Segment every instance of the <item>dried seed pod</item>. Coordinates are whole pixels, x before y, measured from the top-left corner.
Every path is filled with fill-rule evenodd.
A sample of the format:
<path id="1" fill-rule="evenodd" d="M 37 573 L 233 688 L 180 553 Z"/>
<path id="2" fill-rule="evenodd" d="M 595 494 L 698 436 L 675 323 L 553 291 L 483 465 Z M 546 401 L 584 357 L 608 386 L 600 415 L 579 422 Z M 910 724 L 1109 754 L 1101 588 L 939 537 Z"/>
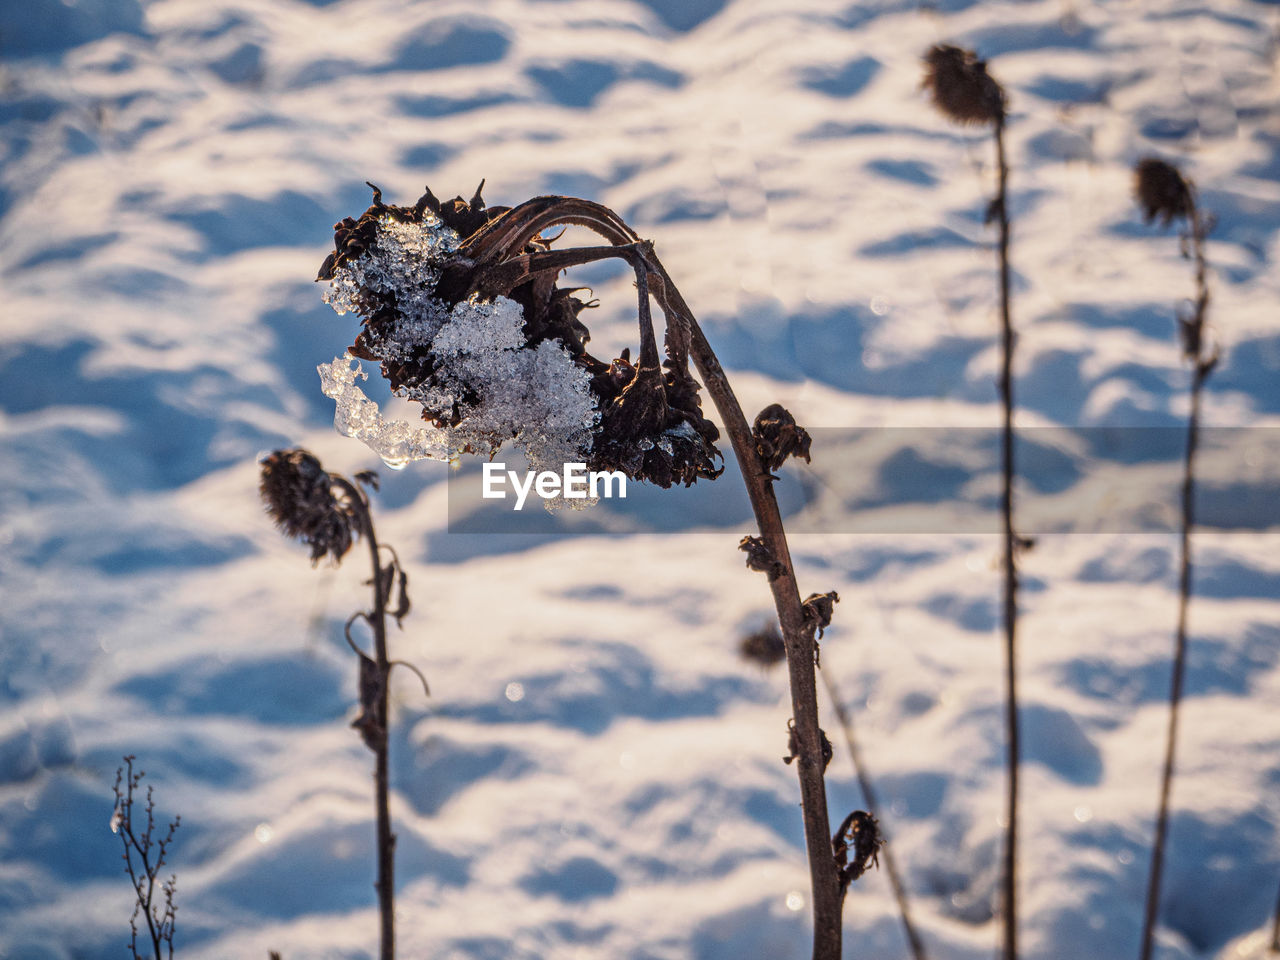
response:
<path id="1" fill-rule="evenodd" d="M 412 208 L 384 204 L 379 191 L 361 218 L 338 223 L 334 250 L 319 272 L 331 285 L 325 297 L 339 313 L 356 312 L 363 326 L 348 354 L 379 363 L 395 394 L 420 403 L 428 428 L 386 422 L 354 383 L 360 373 L 341 360 L 321 368 L 325 392 L 339 401 L 337 425 L 397 464 L 420 458 L 452 459 L 464 452 L 492 454 L 508 441 L 525 448 L 534 469 L 574 462 L 667 486 L 719 476 L 718 429 L 702 415 L 698 387 L 690 373 L 681 337 L 669 337 L 666 364 L 651 345 L 633 365 L 628 354 L 608 365 L 586 352 L 590 335 L 579 314 L 593 304 L 554 284 L 564 267 L 616 254 L 552 250 L 545 231 L 563 223 L 592 227 L 621 250 L 617 255 L 633 263 L 643 245 L 631 230 L 606 208 L 573 198 L 540 197 L 513 208 L 485 206 L 479 188 L 470 200 L 440 201 L 428 190 Z M 655 344 L 645 295 L 640 312 L 642 343 Z"/>
<path id="2" fill-rule="evenodd" d="M 743 659 L 757 663 L 766 668 L 771 667 L 785 660 L 786 653 L 784 641 L 776 624 L 770 624 L 743 637 L 739 644 L 739 652 Z"/>
<path id="3" fill-rule="evenodd" d="M 337 564 L 346 553 L 359 531 L 355 511 L 344 495 L 335 495 L 333 482 L 316 457 L 304 449 L 277 450 L 262 460 L 260 476 L 260 493 L 269 514 L 286 536 L 302 541 L 310 546 L 313 565 L 328 553 Z"/>
<path id="4" fill-rule="evenodd" d="M 871 867 L 878 867 L 878 852 L 885 842 L 876 818 L 866 811 L 855 810 L 844 819 L 832 839 L 833 851 L 839 872 L 842 892 L 850 882 L 859 878 Z"/>
<path id="5" fill-rule="evenodd" d="M 1003 123 L 1007 108 L 1006 96 L 1000 84 L 987 73 L 986 63 L 970 51 L 950 45 L 935 45 L 926 53 L 924 60 L 926 67 L 923 86 L 928 89 L 937 108 L 951 119 L 961 124 L 994 125 Z"/>
<path id="6" fill-rule="evenodd" d="M 755 439 L 757 451 L 766 470 L 775 473 L 789 457 L 794 456 L 810 462 L 811 436 L 802 428 L 798 426 L 792 414 L 779 404 L 774 403 L 762 410 L 755 419 L 752 431 Z"/>
<path id="7" fill-rule="evenodd" d="M 825 629 L 830 625 L 834 610 L 834 604 L 840 601 L 836 591 L 832 591 L 822 594 L 812 593 L 803 602 L 803 611 L 806 622 L 813 624 L 818 638 L 822 637 Z"/>
<path id="8" fill-rule="evenodd" d="M 1176 168 L 1164 161 L 1154 157 L 1147 157 L 1138 162 L 1134 170 L 1134 187 L 1135 199 L 1143 211 L 1145 220 L 1149 223 L 1159 219 L 1162 226 L 1167 226 L 1175 220 L 1190 218 L 1194 207 L 1194 200 L 1191 186 Z"/>
<path id="9" fill-rule="evenodd" d="M 770 581 L 774 580 L 784 572 L 782 564 L 777 561 L 769 547 L 761 537 L 748 535 L 741 539 L 738 549 L 746 553 L 746 567 L 751 570 L 765 573 Z"/>

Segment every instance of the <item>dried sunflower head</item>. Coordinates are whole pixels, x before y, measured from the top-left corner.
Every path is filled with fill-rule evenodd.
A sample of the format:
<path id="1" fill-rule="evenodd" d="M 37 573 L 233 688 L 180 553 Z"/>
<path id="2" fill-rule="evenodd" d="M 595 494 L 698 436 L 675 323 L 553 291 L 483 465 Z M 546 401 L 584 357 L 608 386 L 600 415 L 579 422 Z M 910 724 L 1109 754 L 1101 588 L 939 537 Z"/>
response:
<path id="1" fill-rule="evenodd" d="M 986 63 L 970 51 L 955 46 L 939 44 L 932 47 L 924 57 L 926 70 L 923 82 L 939 110 L 958 123 L 982 125 L 1002 123 L 1006 114 L 1007 104 L 1005 92 L 998 82 L 987 73 Z"/>
<path id="2" fill-rule="evenodd" d="M 1191 186 L 1173 165 L 1154 157 L 1148 157 L 1139 161 L 1134 170 L 1134 189 L 1135 199 L 1143 211 L 1145 220 L 1149 223 L 1157 219 L 1165 226 L 1178 219 L 1190 218 L 1194 203 Z"/>
<path id="3" fill-rule="evenodd" d="M 562 260 L 546 265 L 553 241 L 543 235 L 551 227 L 573 224 L 594 229 L 617 247 L 638 244 L 640 239 L 607 208 L 570 197 L 539 197 L 513 208 L 486 206 L 480 194 L 441 203 L 429 190 L 413 207 L 386 205 L 375 187 L 374 202 L 358 219 L 346 218 L 335 226 L 335 246 L 317 278 L 331 283 L 325 297 L 338 313 L 358 313 L 363 327 L 348 355 L 378 363 L 395 394 L 421 404 L 426 427 L 387 423 L 358 389 L 348 360 L 321 367 L 326 393 L 339 401 L 337 424 L 343 432 L 364 440 L 391 463 L 423 458 L 452 459 L 463 453 L 493 454 L 507 441 L 525 449 L 535 470 L 575 462 L 668 486 L 719 475 L 716 427 L 702 416 L 697 385 L 688 371 L 688 357 L 668 333 L 667 363 L 660 364 L 655 345 L 632 366 L 628 355 L 608 365 L 586 351 L 590 335 L 579 315 L 593 304 L 556 285 Z"/>
<path id="4" fill-rule="evenodd" d="M 332 480 L 317 458 L 304 449 L 276 450 L 261 461 L 259 491 L 268 513 L 286 536 L 310 545 L 313 566 L 328 553 L 335 562 L 340 562 L 359 532 L 354 511 L 346 496 L 335 495 Z"/>

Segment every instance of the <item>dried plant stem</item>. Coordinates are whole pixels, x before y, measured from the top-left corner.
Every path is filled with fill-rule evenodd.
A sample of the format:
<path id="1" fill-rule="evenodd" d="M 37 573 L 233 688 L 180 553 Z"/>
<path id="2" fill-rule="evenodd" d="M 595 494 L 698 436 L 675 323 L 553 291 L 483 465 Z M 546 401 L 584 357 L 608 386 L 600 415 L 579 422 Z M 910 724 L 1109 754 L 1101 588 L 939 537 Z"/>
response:
<path id="1" fill-rule="evenodd" d="M 1180 708 L 1184 685 L 1188 639 L 1187 631 L 1192 569 L 1190 536 L 1194 522 L 1195 468 L 1203 387 L 1216 362 L 1216 354 L 1206 353 L 1203 334 L 1209 299 L 1204 243 L 1207 227 L 1196 206 L 1192 192 L 1188 219 L 1196 272 L 1197 295 L 1191 319 L 1182 321 L 1185 352 L 1192 366 L 1190 401 L 1181 496 L 1181 526 L 1179 544 L 1179 592 L 1166 745 L 1145 909 L 1141 954 L 1142 960 L 1149 960 L 1153 955 L 1166 847 Z"/>
<path id="2" fill-rule="evenodd" d="M 1271 953 L 1280 954 L 1280 891 L 1278 891 L 1277 897 L 1277 901 L 1273 923 L 1272 937 L 1270 945 Z"/>
<path id="3" fill-rule="evenodd" d="M 813 624 L 806 623 L 781 516 L 768 474 L 758 456 L 752 432 L 721 365 L 691 311 L 655 257 L 651 266 L 661 283 L 654 284 L 655 294 L 666 312 L 686 322 L 691 336 L 690 354 L 721 417 L 740 467 L 760 533 L 780 568 L 770 583 L 786 649 L 798 752 L 796 765 L 799 778 L 812 889 L 814 928 L 813 960 L 840 960 L 842 945 L 842 897 L 833 853 L 824 779 L 824 764 L 819 733 Z"/>
<path id="4" fill-rule="evenodd" d="M 1002 115 L 994 127 L 998 172 L 998 189 L 993 205 L 999 228 L 998 250 L 1000 271 L 1001 353 L 999 388 L 1003 404 L 1003 419 L 1001 449 L 1002 465 L 1003 575 L 1003 608 L 1005 635 L 1007 770 L 1006 827 L 1002 875 L 1003 955 L 1006 960 L 1017 960 L 1017 875 L 1018 797 L 1020 759 L 1016 659 L 1017 597 L 1018 582 L 1016 564 L 1019 540 L 1013 525 L 1014 445 L 1013 415 L 1014 407 L 1012 364 L 1015 341 L 1011 317 L 1011 271 L 1009 258 L 1010 230 L 1007 203 L 1008 166 L 1004 138 L 1004 121 Z"/>
<path id="5" fill-rule="evenodd" d="M 856 739 L 852 716 L 843 703 L 831 678 L 824 670 L 819 670 L 842 729 L 856 777 L 863 795 L 866 811 L 880 820 L 879 802 Z M 892 845 L 887 843 L 877 851 L 882 861 L 900 913 L 905 938 L 913 960 L 926 960 L 926 952 L 921 938 L 911 918 L 906 891 L 896 864 Z"/>
<path id="6" fill-rule="evenodd" d="M 380 550 L 367 500 L 362 491 L 342 477 L 332 474 L 334 484 L 343 490 L 350 499 L 369 547 L 372 577 L 373 609 L 367 620 L 374 636 L 374 659 L 379 680 L 375 711 L 376 727 L 384 734 L 375 740 L 375 775 L 376 835 L 378 866 L 376 886 L 379 902 L 381 941 L 380 960 L 393 960 L 395 952 L 394 911 L 394 851 L 396 839 L 391 829 L 389 802 L 388 738 L 385 734 L 388 728 L 388 695 L 390 664 L 387 653 L 385 596 L 381 584 L 386 573 L 381 561 Z"/>

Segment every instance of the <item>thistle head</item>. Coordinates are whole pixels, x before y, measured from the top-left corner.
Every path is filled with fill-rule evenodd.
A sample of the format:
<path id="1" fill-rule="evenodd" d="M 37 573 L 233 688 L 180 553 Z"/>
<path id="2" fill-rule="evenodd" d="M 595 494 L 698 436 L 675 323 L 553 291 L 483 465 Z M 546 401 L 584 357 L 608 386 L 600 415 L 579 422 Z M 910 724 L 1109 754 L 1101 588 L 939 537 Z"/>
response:
<path id="1" fill-rule="evenodd" d="M 276 450 L 261 461 L 259 491 L 268 513 L 286 536 L 310 545 L 313 566 L 328 553 L 337 564 L 350 548 L 359 531 L 353 507 L 344 494 L 335 495 L 333 479 L 323 468 L 319 460 L 305 449 Z"/>
<path id="2" fill-rule="evenodd" d="M 978 58 L 975 53 L 955 46 L 938 44 L 932 47 L 924 56 L 925 70 L 923 86 L 928 89 L 936 107 L 955 122 L 967 125 L 997 125 L 1003 122 L 1006 114 L 1007 102 L 1003 88 L 987 71 L 986 62 Z"/>
<path id="3" fill-rule="evenodd" d="M 1135 200 L 1142 209 L 1146 222 L 1150 223 L 1158 219 L 1166 227 L 1175 220 L 1190 218 L 1194 205 L 1191 185 L 1173 165 L 1154 157 L 1148 157 L 1139 161 L 1134 170 L 1134 188 Z"/>

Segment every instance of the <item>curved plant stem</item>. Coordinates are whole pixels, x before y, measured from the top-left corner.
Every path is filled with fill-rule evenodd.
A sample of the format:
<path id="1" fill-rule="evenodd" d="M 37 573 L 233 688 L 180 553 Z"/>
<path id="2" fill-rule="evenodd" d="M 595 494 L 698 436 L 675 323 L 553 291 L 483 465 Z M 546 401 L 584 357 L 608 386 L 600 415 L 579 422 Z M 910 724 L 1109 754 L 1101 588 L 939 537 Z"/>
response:
<path id="1" fill-rule="evenodd" d="M 651 293 L 667 316 L 667 345 L 672 359 L 679 365 L 688 351 L 721 417 L 740 468 L 761 536 L 779 566 L 770 583 L 787 651 L 807 851 L 810 865 L 814 924 L 813 960 L 840 960 L 842 943 L 842 899 L 827 810 L 816 692 L 814 624 L 805 618 L 781 518 L 769 475 L 760 460 L 751 430 L 717 357 L 649 242 L 643 241 L 613 212 L 598 204 L 567 197 L 539 197 L 513 209 L 467 240 L 467 253 L 485 262 L 477 284 L 490 294 L 509 288 L 532 275 L 615 256 L 628 261 L 636 269 L 642 346 L 637 368 L 657 368 L 657 346 L 649 316 L 648 298 Z M 523 253 L 527 240 L 542 230 L 565 224 L 588 227 L 614 247 Z"/>
<path id="2" fill-rule="evenodd" d="M 994 205 L 999 227 L 1000 304 L 1001 308 L 1001 359 L 999 389 L 1003 403 L 1002 452 L 1003 584 L 1003 610 L 1005 634 L 1006 730 L 1008 749 L 1007 770 L 1006 829 L 1002 883 L 1003 923 L 1003 955 L 1006 960 L 1017 960 L 1017 878 L 1018 796 L 1020 757 L 1016 661 L 1017 596 L 1018 585 L 1016 558 L 1019 541 L 1013 525 L 1014 443 L 1013 419 L 1014 403 L 1012 359 L 1015 342 L 1011 318 L 1011 271 L 1009 259 L 1010 231 L 1007 201 L 1008 166 L 1004 140 L 1004 122 L 1002 116 L 995 127 L 998 174 L 998 189 Z"/>
<path id="3" fill-rule="evenodd" d="M 842 729 L 853 767 L 868 812 L 879 821 L 879 802 L 856 739 L 852 716 L 844 705 L 832 680 L 825 670 L 819 670 Z M 896 864 L 892 845 L 887 843 L 877 851 L 882 861 L 900 913 L 905 940 L 914 960 L 926 960 L 926 952 L 921 938 L 911 918 L 906 891 Z M 886 834 L 881 824 L 881 834 Z"/>
<path id="4" fill-rule="evenodd" d="M 379 679 L 379 687 L 376 700 L 375 719 L 382 736 L 377 738 L 375 751 L 376 833 L 378 864 L 376 887 L 379 899 L 380 921 L 380 960 L 393 960 L 395 951 L 394 914 L 394 851 L 396 839 L 392 832 L 389 809 L 389 778 L 387 725 L 388 717 L 388 694 L 390 665 L 387 654 L 385 597 L 381 586 L 385 575 L 368 503 L 362 491 L 342 477 L 331 474 L 334 484 L 345 492 L 357 514 L 370 551 L 373 598 L 373 611 L 363 617 L 370 626 L 374 637 L 374 659 Z"/>
<path id="5" fill-rule="evenodd" d="M 1270 947 L 1271 953 L 1280 954 L 1280 892 L 1278 892 Z"/>
<path id="6" fill-rule="evenodd" d="M 1192 317 L 1182 321 L 1185 353 L 1192 366 L 1190 400 L 1181 495 L 1181 525 L 1179 545 L 1179 592 L 1166 745 L 1145 909 L 1141 951 L 1141 960 L 1149 960 L 1153 955 L 1166 847 L 1180 708 L 1184 684 L 1188 640 L 1187 631 L 1192 569 L 1190 536 L 1194 522 L 1195 468 L 1203 387 L 1216 361 L 1216 354 L 1206 353 L 1203 337 L 1209 299 L 1204 241 L 1208 229 L 1197 208 L 1192 191 L 1189 218 L 1191 239 L 1196 266 L 1197 296 Z"/>
<path id="7" fill-rule="evenodd" d="M 720 363 L 689 308 L 655 256 L 650 264 L 659 282 L 653 284 L 654 294 L 666 313 L 686 323 L 691 337 L 691 356 L 723 422 L 741 470 L 759 530 L 780 569 L 770 583 L 786 649 L 798 751 L 797 770 L 799 776 L 813 900 L 814 935 L 813 960 L 840 960 L 842 941 L 842 902 L 828 816 L 817 706 L 813 625 L 805 620 L 783 524 L 769 476 L 759 458 L 751 430 Z"/>

